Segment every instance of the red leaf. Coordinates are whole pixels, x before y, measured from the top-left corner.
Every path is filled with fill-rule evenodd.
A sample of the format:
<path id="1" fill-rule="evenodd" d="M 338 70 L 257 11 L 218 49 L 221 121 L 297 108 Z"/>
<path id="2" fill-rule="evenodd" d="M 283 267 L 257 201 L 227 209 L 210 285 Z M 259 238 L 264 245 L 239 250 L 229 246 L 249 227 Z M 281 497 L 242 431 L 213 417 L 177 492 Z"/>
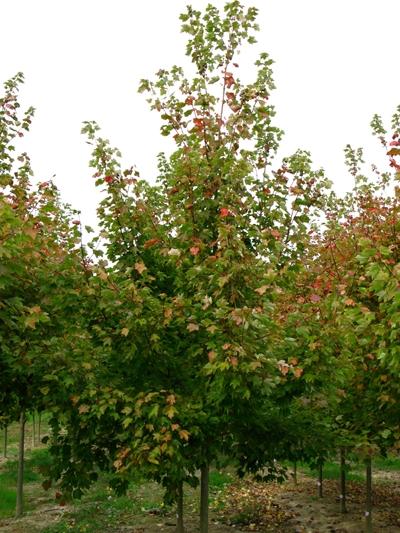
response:
<path id="1" fill-rule="evenodd" d="M 198 255 L 198 254 L 200 250 L 200 248 L 196 246 L 194 246 L 190 248 L 190 253 L 194 256 Z"/>
<path id="2" fill-rule="evenodd" d="M 400 171 L 400 165 L 397 163 L 393 157 L 390 157 L 390 166 L 394 168 L 396 168 L 396 170 Z"/>
<path id="3" fill-rule="evenodd" d="M 144 243 L 143 247 L 146 249 L 151 247 L 160 242 L 160 239 L 158 238 L 152 238 L 154 239 L 150 239 Z"/>
<path id="4" fill-rule="evenodd" d="M 281 236 L 280 232 L 276 229 L 271 229 L 270 234 L 271 232 L 271 234 L 275 239 L 280 240 Z"/>
<path id="5" fill-rule="evenodd" d="M 204 130 L 205 125 L 204 123 L 204 119 L 200 118 L 194 118 L 193 121 L 196 127 L 200 130 Z"/>
<path id="6" fill-rule="evenodd" d="M 113 182 L 113 176 L 109 175 L 107 176 L 105 176 L 104 180 L 105 182 L 110 184 L 111 183 Z"/>
<path id="7" fill-rule="evenodd" d="M 225 75 L 225 84 L 227 88 L 230 88 L 235 82 L 233 76 L 233 74 L 229 72 L 226 72 Z"/>
<path id="8" fill-rule="evenodd" d="M 302 377 L 301 376 L 303 373 L 303 369 L 299 367 L 295 368 L 293 372 L 296 378 Z"/>

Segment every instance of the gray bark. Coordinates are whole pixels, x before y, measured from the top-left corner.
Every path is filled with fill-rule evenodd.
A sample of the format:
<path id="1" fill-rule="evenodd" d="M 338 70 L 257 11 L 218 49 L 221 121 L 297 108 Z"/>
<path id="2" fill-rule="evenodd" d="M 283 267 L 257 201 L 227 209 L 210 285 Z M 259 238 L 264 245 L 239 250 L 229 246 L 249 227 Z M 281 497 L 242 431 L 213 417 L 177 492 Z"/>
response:
<path id="1" fill-rule="evenodd" d="M 26 422 L 24 409 L 22 410 L 20 416 L 19 446 L 18 465 L 17 491 L 16 498 L 16 518 L 20 518 L 23 514 L 23 492 L 24 470 L 24 456 L 25 434 L 25 422 Z"/>

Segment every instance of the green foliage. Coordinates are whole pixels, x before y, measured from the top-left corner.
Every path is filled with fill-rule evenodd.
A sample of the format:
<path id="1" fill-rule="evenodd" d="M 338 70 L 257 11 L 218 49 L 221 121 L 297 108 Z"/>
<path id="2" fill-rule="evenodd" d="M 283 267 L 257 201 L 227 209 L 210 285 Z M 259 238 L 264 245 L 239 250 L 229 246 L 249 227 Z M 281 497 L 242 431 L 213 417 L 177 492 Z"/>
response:
<path id="1" fill-rule="evenodd" d="M 65 491 L 76 494 L 91 484 L 99 467 L 115 473 L 115 486 L 123 491 L 129 471 L 137 468 L 166 487 L 169 501 L 175 497 L 180 480 L 196 484 L 196 470 L 225 453 L 243 469 L 269 466 L 271 477 L 276 474 L 272 455 L 285 440 L 264 438 L 274 430 L 268 416 L 275 420 L 281 412 L 273 402 L 299 394 L 301 387 L 283 378 L 277 354 L 281 331 L 277 317 L 280 294 L 292 285 L 295 273 L 302 269 L 302 258 L 312 228 L 325 204 L 325 192 L 329 185 L 321 170 L 313 170 L 309 152 L 298 151 L 273 168 L 272 164 L 283 132 L 273 124 L 275 112 L 269 101 L 274 86 L 270 58 L 264 53 L 256 60 L 254 82 L 245 85 L 239 80 L 237 59 L 242 43 L 254 43 L 256 8 L 244 9 L 238 1 L 227 3 L 223 13 L 209 5 L 203 14 L 189 7 L 181 17 L 183 32 L 188 36 L 186 52 L 196 69 L 192 79 L 178 66 L 158 71 L 154 80 L 141 80 L 139 90 L 147 94 L 149 107 L 161 114 L 161 135 L 171 135 L 176 145 L 171 155 L 159 154 L 159 175 L 156 185 L 149 185 L 134 168 L 121 169 L 118 150 L 99 134 L 99 125 L 87 121 L 82 129 L 93 149 L 90 164 L 95 170 L 96 183 L 105 193 L 98 210 L 101 232 L 89 246 L 100 259 L 90 267 L 88 296 L 93 296 L 88 322 L 93 348 L 92 372 L 59 411 L 53 423 L 52 449 L 58 460 L 54 476 L 61 479 Z M 254 449 L 265 448 L 259 459 L 249 449 L 248 442 L 254 440 L 259 439 Z M 259 420 L 260 432 L 247 428 L 247 420 Z M 294 382 L 302 375 L 294 370 L 291 377 Z M 285 392 L 275 392 L 281 384 Z"/>
<path id="2" fill-rule="evenodd" d="M 278 163 L 275 158 L 283 133 L 274 123 L 272 59 L 265 52 L 255 61 L 253 82 L 241 83 L 238 59 L 242 45 L 255 43 L 257 9 L 229 1 L 222 12 L 210 4 L 203 13 L 190 7 L 180 16 L 193 71 L 187 74 L 179 66 L 158 70 L 153 80 L 141 80 L 139 88 L 153 111 L 160 113 L 161 135 L 173 138 L 173 153 L 158 155 L 158 179 L 152 186 L 133 167 L 122 169 L 120 151 L 103 138 L 96 122 L 85 122 L 82 129 L 92 147 L 90 165 L 103 195 L 98 208 L 100 230 L 85 248 L 82 243 L 79 213 L 62 204 L 58 190 L 50 181 L 30 186 L 31 168 L 27 154 L 15 155 L 18 138 L 28 130 L 34 110 L 20 111 L 17 95 L 24 76 L 20 74 L 5 84 L 0 110 L 0 426 L 16 419 L 19 413 L 47 409 L 51 414 L 50 461 L 45 485 L 58 480 L 64 496 L 81 498 L 104 470 L 117 494 L 123 494 L 137 475 L 159 482 L 166 490 L 166 503 L 174 501 L 181 482 L 196 486 L 198 469 L 225 458 L 243 475 L 249 471 L 266 479 L 284 480 L 287 471 L 277 461 L 303 461 L 312 465 L 332 457 L 337 446 L 348 446 L 365 458 L 400 444 L 398 372 L 400 351 L 399 234 L 400 111 L 393 114 L 391 139 L 381 118 L 375 114 L 371 126 L 388 156 L 388 172 L 364 173 L 363 149 L 346 146 L 345 158 L 356 187 L 342 199 L 329 192 L 330 184 L 321 169 L 314 169 L 309 151 L 298 150 Z M 212 485 L 226 483 L 212 473 Z"/>

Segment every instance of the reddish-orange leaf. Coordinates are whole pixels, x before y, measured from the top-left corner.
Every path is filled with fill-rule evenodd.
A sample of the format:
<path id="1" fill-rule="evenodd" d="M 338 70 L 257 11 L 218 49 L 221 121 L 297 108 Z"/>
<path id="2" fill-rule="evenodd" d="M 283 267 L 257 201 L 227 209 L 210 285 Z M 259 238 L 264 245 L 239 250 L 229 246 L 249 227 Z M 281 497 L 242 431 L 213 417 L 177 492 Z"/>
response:
<path id="1" fill-rule="evenodd" d="M 180 430 L 179 433 L 180 438 L 183 440 L 188 441 L 189 439 L 189 432 L 186 430 Z"/>
<path id="2" fill-rule="evenodd" d="M 213 362 L 216 358 L 216 354 L 215 351 L 209 351 L 208 354 L 208 358 L 209 362 Z"/>
<path id="3" fill-rule="evenodd" d="M 143 246 L 145 249 L 149 248 L 160 242 L 160 239 L 158 238 L 153 238 L 146 241 Z"/>
<path id="4" fill-rule="evenodd" d="M 190 253 L 194 256 L 198 255 L 198 254 L 200 250 L 200 248 L 196 246 L 194 246 L 190 248 Z"/>
<path id="5" fill-rule="evenodd" d="M 299 367 L 296 367 L 293 371 L 294 374 L 296 378 L 302 377 L 301 376 L 303 373 L 303 369 Z"/>
<path id="6" fill-rule="evenodd" d="M 199 130 L 203 130 L 205 126 L 204 119 L 200 118 L 194 118 L 193 121 L 195 125 Z"/>
<path id="7" fill-rule="evenodd" d="M 141 274 L 147 269 L 143 262 L 138 262 L 136 263 L 135 264 L 135 270 L 140 274 Z"/>

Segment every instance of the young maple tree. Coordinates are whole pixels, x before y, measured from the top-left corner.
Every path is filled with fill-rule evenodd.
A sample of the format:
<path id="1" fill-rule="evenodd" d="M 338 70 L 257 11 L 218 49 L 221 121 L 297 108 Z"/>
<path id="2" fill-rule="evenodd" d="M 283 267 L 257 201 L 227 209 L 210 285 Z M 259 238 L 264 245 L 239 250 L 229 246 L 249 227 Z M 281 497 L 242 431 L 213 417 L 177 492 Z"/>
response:
<path id="1" fill-rule="evenodd" d="M 25 153 L 15 157 L 16 140 L 28 131 L 34 109 L 30 108 L 21 116 L 19 109 L 18 91 L 23 79 L 22 73 L 5 83 L 5 94 L 0 99 L 0 254 L 1 258 L 0 279 L 0 419 L 4 425 L 16 419 L 20 420 L 19 480 L 17 494 L 17 517 L 23 513 L 22 485 L 24 450 L 24 429 L 27 414 L 42 410 L 56 403 L 66 387 L 62 377 L 72 378 L 68 361 L 81 345 L 84 334 L 78 317 L 79 299 L 78 289 L 82 278 L 79 223 L 73 220 L 75 212 L 61 203 L 57 189 L 51 182 L 42 182 L 35 188 L 30 185 L 31 168 L 29 158 Z"/>
<path id="2" fill-rule="evenodd" d="M 393 133 L 390 140 L 380 118 L 375 116 L 372 123 L 374 133 L 378 135 L 389 158 L 389 165 L 395 171 L 380 173 L 375 166 L 372 179 L 366 177 L 361 171 L 363 153 L 348 146 L 346 150 L 346 161 L 355 180 L 355 188 L 342 199 L 334 197 L 327 212 L 326 230 L 319 237 L 313 253 L 318 284 L 316 288 L 314 300 L 328 311 L 327 324 L 331 331 L 325 346 L 336 346 L 337 360 L 343 362 L 344 380 L 337 401 L 329 404 L 333 413 L 332 428 L 337 444 L 342 447 L 342 459 L 344 447 L 355 449 L 367 462 L 368 479 L 371 473 L 371 457 L 380 453 L 386 454 L 388 450 L 399 445 L 398 405 L 399 397 L 397 378 L 399 287 L 398 266 L 400 257 L 398 236 L 399 214 L 399 195 L 397 182 L 399 178 L 399 166 L 396 159 L 399 154 L 400 114 L 395 112 L 392 122 Z M 367 488 L 368 500 L 366 512 L 368 532 L 372 527 L 370 498 L 371 488 L 370 483 Z M 318 343 L 324 342 L 324 337 L 320 333 Z"/>
<path id="3" fill-rule="evenodd" d="M 238 54 L 243 43 L 255 43 L 257 9 L 243 7 L 237 0 L 227 3 L 222 14 L 211 4 L 202 13 L 189 7 L 181 17 L 183 32 L 188 36 L 186 50 L 195 71 L 190 79 L 180 67 L 159 70 L 154 81 L 142 80 L 139 91 L 146 93 L 152 110 L 159 112 L 162 120 L 161 134 L 172 137 L 177 147 L 170 156 L 159 154 L 159 176 L 154 186 L 141 179 L 135 169 L 121 169 L 118 151 L 98 135 L 98 125 L 89 121 L 82 129 L 94 146 L 92 161 L 97 185 L 105 187 L 106 194 L 98 209 L 105 256 L 93 269 L 93 283 L 103 283 L 101 305 L 107 318 L 97 324 L 111 355 L 96 392 L 82 391 L 72 409 L 65 411 L 67 434 L 57 436 L 58 445 L 69 451 L 78 436 L 75 413 L 80 412 L 80 423 L 91 428 L 90 446 L 81 453 L 92 456 L 93 445 L 103 464 L 125 481 L 130 470 L 137 467 L 166 486 L 168 493 L 181 502 L 183 480 L 195 484 L 197 469 L 202 471 L 201 531 L 207 531 L 207 478 L 209 464 L 225 454 L 246 468 L 257 461 L 246 444 L 250 436 L 246 419 L 260 419 L 267 428 L 275 389 L 279 386 L 282 374 L 275 351 L 277 343 L 274 303 L 299 269 L 313 219 L 317 221 L 329 184 L 321 171 L 313 171 L 309 154 L 300 150 L 273 169 L 273 159 L 283 132 L 273 125 L 274 109 L 269 100 L 273 85 L 270 57 L 263 52 L 255 62 L 256 74 L 253 83 L 243 84 L 239 78 Z M 271 452 L 256 464 L 261 468 L 267 463 L 273 470 L 273 456 Z M 73 461 L 66 467 L 71 474 L 63 487 L 73 489 Z M 265 434 L 258 433 L 264 447 L 277 448 L 276 442 L 266 442 Z M 102 440 L 101 450 L 95 444 L 95 435 Z M 178 529 L 184 528 L 180 515 Z"/>

